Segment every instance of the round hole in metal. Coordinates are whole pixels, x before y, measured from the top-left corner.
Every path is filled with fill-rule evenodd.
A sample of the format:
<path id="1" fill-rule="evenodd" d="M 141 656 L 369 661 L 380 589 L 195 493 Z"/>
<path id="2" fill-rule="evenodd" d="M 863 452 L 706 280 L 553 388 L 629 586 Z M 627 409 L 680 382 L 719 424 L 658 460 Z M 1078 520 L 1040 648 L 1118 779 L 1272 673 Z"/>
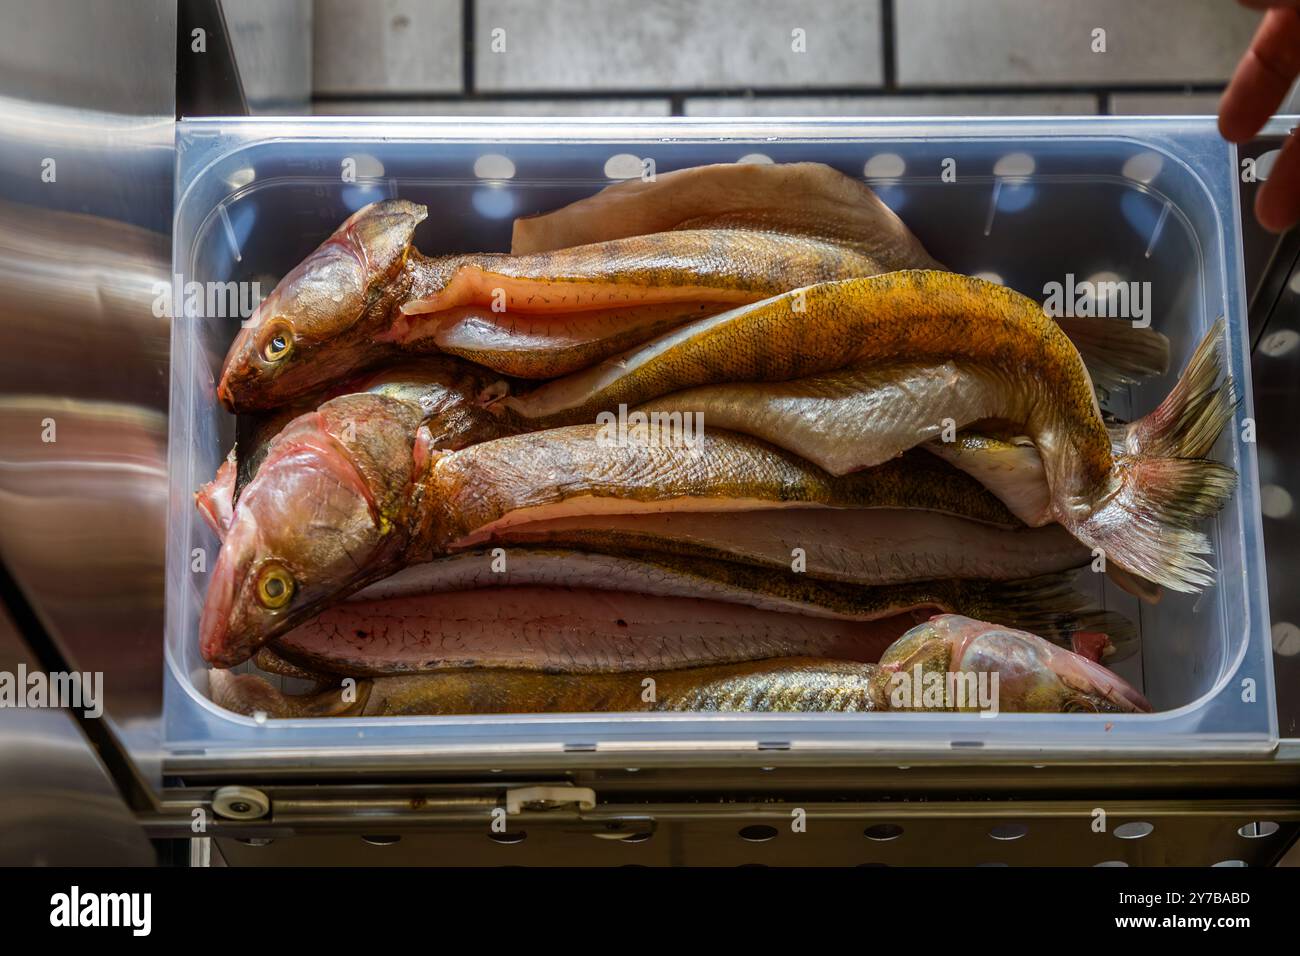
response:
<path id="1" fill-rule="evenodd" d="M 904 829 L 900 826 L 895 824 L 877 824 L 869 827 L 864 830 L 864 835 L 869 839 L 880 842 L 888 841 L 896 839 L 902 835 Z"/>
<path id="2" fill-rule="evenodd" d="M 489 836 L 493 841 L 502 844 L 515 844 L 523 842 L 527 836 L 526 831 L 508 831 L 499 833 L 490 833 Z"/>
<path id="3" fill-rule="evenodd" d="M 1292 351 L 1300 341 L 1300 334 L 1292 329 L 1281 329 L 1264 336 L 1260 341 L 1258 347 L 1259 351 L 1270 357 L 1281 357 Z M 1300 272 L 1290 280 L 1289 286 L 1294 286 L 1293 291 L 1300 295 Z"/>
<path id="4" fill-rule="evenodd" d="M 1265 517 L 1277 520 L 1282 520 L 1290 516 L 1294 509 L 1294 499 L 1288 490 L 1278 484 L 1261 484 L 1260 489 L 1260 509 Z"/>
<path id="5" fill-rule="evenodd" d="M 778 832 L 776 828 L 768 825 L 749 825 L 738 830 L 740 838 L 748 842 L 765 842 L 773 839 L 777 836 Z"/>
<path id="6" fill-rule="evenodd" d="M 1114 836 L 1121 839 L 1130 840 L 1144 838 L 1154 831 L 1154 826 L 1148 822 L 1140 821 L 1134 821 L 1118 825 L 1114 831 Z"/>
<path id="7" fill-rule="evenodd" d="M 992 839 L 1002 841 L 1010 841 L 1019 839 L 1027 835 L 1029 829 L 1024 824 L 1016 823 L 1003 823 L 995 826 L 989 831 L 989 835 Z"/>
<path id="8" fill-rule="evenodd" d="M 1282 656 L 1293 656 L 1300 653 L 1300 628 L 1293 623 L 1284 621 L 1273 623 L 1271 631 L 1274 652 Z"/>
<path id="9" fill-rule="evenodd" d="M 1249 839 L 1261 838 L 1271 836 L 1279 830 L 1279 825 L 1272 821 L 1254 821 L 1241 827 L 1237 831 L 1240 836 Z"/>
<path id="10" fill-rule="evenodd" d="M 648 841 L 653 835 L 653 831 L 643 831 L 631 830 L 624 828 L 618 823 L 611 823 L 606 825 L 606 829 L 594 831 L 592 834 L 595 838 L 611 842 L 632 843 L 640 843 Z"/>

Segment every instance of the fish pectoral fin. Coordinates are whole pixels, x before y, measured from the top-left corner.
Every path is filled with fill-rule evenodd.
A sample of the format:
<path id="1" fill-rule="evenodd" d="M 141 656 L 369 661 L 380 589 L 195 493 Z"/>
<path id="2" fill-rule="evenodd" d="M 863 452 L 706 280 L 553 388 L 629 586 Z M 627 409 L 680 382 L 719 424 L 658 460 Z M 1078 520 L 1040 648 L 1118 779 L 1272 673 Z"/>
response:
<path id="1" fill-rule="evenodd" d="M 1115 662 L 1130 657 L 1139 647 L 1137 631 L 1131 620 L 1118 613 L 1095 606 L 1075 585 L 1076 571 L 1071 570 L 1015 581 L 995 583 L 980 591 L 960 612 L 969 616 L 1026 631 L 1069 649 L 1073 635 L 1081 631 L 1100 632 L 1109 638 L 1112 649 L 1110 656 Z"/>
<path id="2" fill-rule="evenodd" d="M 1166 373 L 1170 357 L 1170 343 L 1167 337 L 1153 329 L 1136 327 L 1127 321 L 1101 317 L 1064 317 L 1057 317 L 1057 323 L 1070 339 L 1087 367 L 1094 385 L 1108 391 Z"/>

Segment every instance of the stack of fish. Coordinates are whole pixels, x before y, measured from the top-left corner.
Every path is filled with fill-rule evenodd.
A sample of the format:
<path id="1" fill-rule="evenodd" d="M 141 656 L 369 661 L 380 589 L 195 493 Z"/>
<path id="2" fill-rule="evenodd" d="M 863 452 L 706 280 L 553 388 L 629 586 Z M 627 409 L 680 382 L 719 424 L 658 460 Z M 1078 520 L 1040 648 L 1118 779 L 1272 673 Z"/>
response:
<path id="1" fill-rule="evenodd" d="M 1003 670 L 1002 710 L 1145 709 L 1143 698 L 1095 661 L 1132 651 L 1132 625 L 1089 604 L 1073 587 L 1076 568 L 1103 566 L 1113 582 L 1147 600 L 1209 585 L 1208 541 L 1194 526 L 1223 506 L 1236 482 L 1232 469 L 1205 458 L 1236 406 L 1216 324 L 1156 412 L 1129 425 L 1106 421 L 1094 393 L 1165 372 L 1169 345 L 1161 334 L 1108 318 L 1051 319 L 1036 302 L 998 285 L 946 271 L 867 186 L 819 164 L 708 166 L 612 187 L 561 210 L 516 222 L 511 252 L 426 258 L 411 246 L 425 207 L 397 199 L 362 208 L 279 284 L 230 347 L 217 392 L 238 418 L 236 447 L 197 503 L 223 541 L 199 624 L 203 657 L 221 668 L 255 657 L 262 669 L 335 684 L 343 675 L 368 679 L 363 702 L 342 706 L 339 695 L 286 699 L 256 678 L 213 672 L 214 696 L 235 709 L 279 714 L 505 712 L 644 709 L 873 710 L 890 706 L 881 683 L 905 659 L 944 669 Z M 647 674 L 662 690 L 654 701 L 641 701 Z"/>

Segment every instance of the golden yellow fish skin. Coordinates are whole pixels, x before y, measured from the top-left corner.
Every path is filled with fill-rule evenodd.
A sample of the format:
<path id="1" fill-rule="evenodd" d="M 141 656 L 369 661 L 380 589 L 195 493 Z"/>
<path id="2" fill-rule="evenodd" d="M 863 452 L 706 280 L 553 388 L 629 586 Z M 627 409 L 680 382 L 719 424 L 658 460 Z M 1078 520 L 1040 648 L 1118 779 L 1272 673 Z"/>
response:
<path id="1" fill-rule="evenodd" d="M 531 671 L 493 670 L 436 672 L 419 675 L 374 679 L 361 714 L 365 716 L 389 716 L 445 714 L 700 711 L 743 712 L 857 712 L 881 709 L 878 668 L 871 664 L 789 658 L 640 674 L 548 674 Z"/>

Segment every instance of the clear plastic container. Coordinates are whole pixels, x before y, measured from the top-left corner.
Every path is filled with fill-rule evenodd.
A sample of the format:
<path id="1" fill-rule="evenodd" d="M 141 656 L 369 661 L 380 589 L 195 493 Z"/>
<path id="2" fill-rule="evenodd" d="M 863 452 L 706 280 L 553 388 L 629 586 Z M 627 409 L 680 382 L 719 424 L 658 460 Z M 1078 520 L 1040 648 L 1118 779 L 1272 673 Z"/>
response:
<path id="1" fill-rule="evenodd" d="M 1254 446 L 1243 438 L 1242 422 L 1252 415 L 1233 147 L 1222 142 L 1209 118 L 961 120 L 532 121 L 316 120 L 210 119 L 179 123 L 174 269 L 183 281 L 261 280 L 266 291 L 354 209 L 378 198 L 400 196 L 429 205 L 430 215 L 415 237 L 423 253 L 508 249 L 512 218 L 557 207 L 608 186 L 607 163 L 613 156 L 651 158 L 658 172 L 758 155 L 777 162 L 818 160 L 868 181 L 940 261 L 961 272 L 986 274 L 1039 299 L 1046 283 L 1099 276 L 1152 283 L 1153 325 L 1171 338 L 1176 372 L 1218 315 L 1227 316 L 1230 366 L 1246 398 L 1214 453 L 1241 476 L 1237 493 L 1209 527 L 1219 570 L 1218 584 L 1197 597 L 1171 594 L 1151 608 L 1097 581 L 1099 599 L 1139 621 L 1143 652 L 1118 669 L 1146 692 L 1158 712 L 1150 715 L 791 714 L 787 715 L 624 714 L 254 721 L 219 709 L 206 698 L 207 674 L 195 637 L 207 575 L 190 571 L 191 549 L 218 545 L 193 508 L 192 492 L 212 475 L 233 441 L 233 419 L 215 402 L 214 382 L 237 320 L 177 317 L 173 333 L 167 599 L 165 741 L 171 753 L 238 754 L 291 750 L 326 757 L 332 753 L 501 755 L 571 750 L 673 751 L 698 760 L 767 748 L 899 757 L 1033 752 L 1045 759 L 1122 751 L 1178 759 L 1194 754 L 1268 753 L 1277 738 Z M 1117 414 L 1149 412 L 1173 383 L 1173 374 L 1110 399 Z M 510 159 L 480 164 L 500 179 L 479 179 L 474 164 L 487 153 Z M 358 181 L 345 184 L 339 172 L 350 158 Z"/>

